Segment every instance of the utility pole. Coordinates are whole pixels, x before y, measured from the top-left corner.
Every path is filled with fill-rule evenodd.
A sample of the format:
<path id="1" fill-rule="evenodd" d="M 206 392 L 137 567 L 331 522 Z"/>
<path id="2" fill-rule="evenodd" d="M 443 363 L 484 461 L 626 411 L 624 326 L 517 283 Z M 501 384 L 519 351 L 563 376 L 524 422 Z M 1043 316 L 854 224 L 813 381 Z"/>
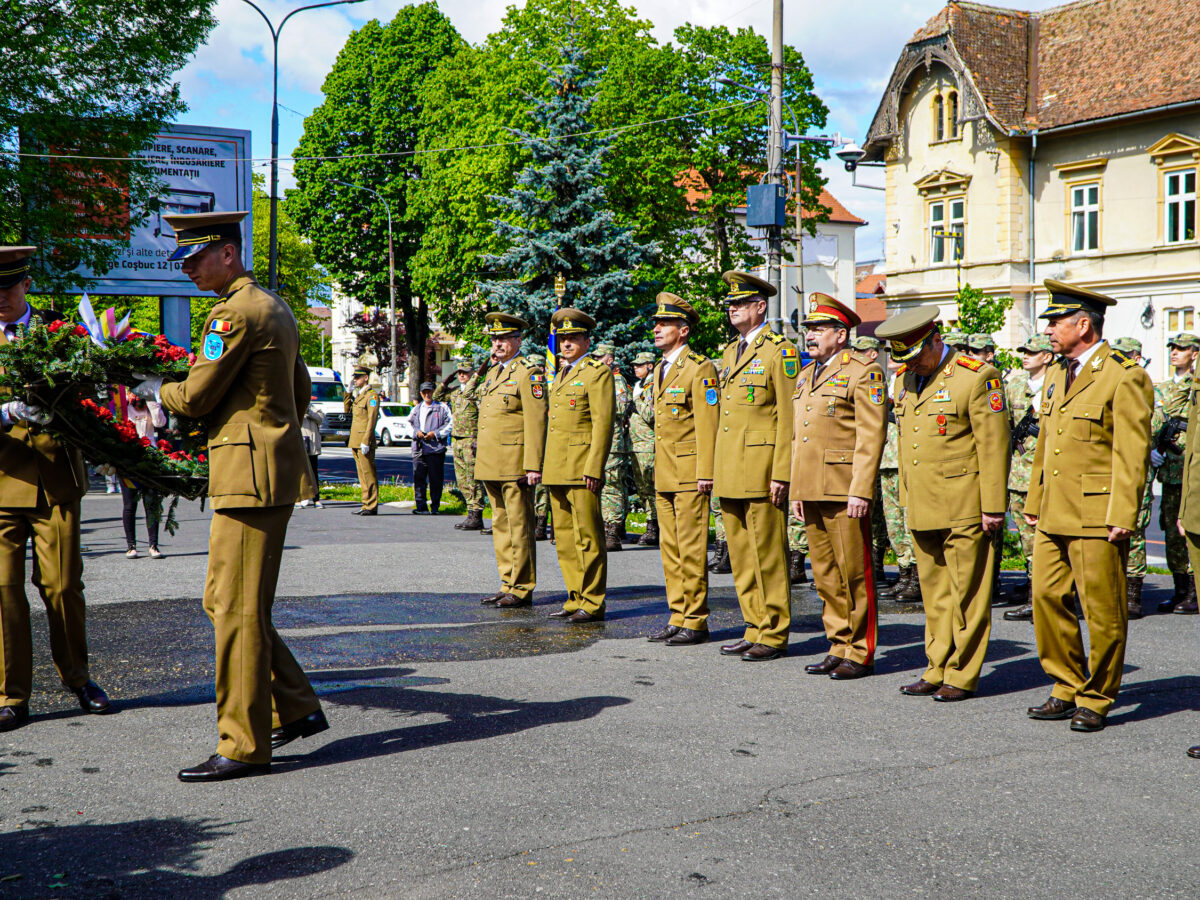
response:
<path id="1" fill-rule="evenodd" d="M 772 57 L 770 92 L 770 110 L 768 152 L 768 183 L 780 189 L 783 183 L 783 137 L 782 128 L 783 92 L 783 0 L 773 0 Z M 768 280 L 776 289 L 775 295 L 768 299 L 767 326 L 778 332 L 782 331 L 781 303 L 782 295 L 781 263 L 783 228 L 777 224 L 768 228 Z"/>

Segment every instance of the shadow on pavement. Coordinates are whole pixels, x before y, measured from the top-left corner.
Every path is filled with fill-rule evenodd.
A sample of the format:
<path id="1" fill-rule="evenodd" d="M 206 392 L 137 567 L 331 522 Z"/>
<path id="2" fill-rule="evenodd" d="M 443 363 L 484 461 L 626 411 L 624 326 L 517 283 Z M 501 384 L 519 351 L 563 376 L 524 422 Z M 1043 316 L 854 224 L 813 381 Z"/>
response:
<path id="1" fill-rule="evenodd" d="M 1124 690 L 1119 694 L 1116 707 L 1107 720 L 1108 725 L 1121 725 L 1169 715 L 1185 711 L 1200 712 L 1200 676 L 1188 675 L 1170 677 L 1139 683 Z"/>
<path id="2" fill-rule="evenodd" d="M 0 877 L 21 876 L 0 883 L 0 895 L 13 898 L 156 897 L 220 898 L 237 889 L 301 878 L 342 866 L 356 855 L 347 848 L 332 846 L 301 847 L 261 854 L 240 861 L 218 875 L 202 875 L 195 871 L 216 840 L 234 835 L 233 823 L 220 823 L 207 819 L 174 817 L 135 820 L 123 823 L 38 827 L 38 822 L 23 830 L 0 834 Z"/>

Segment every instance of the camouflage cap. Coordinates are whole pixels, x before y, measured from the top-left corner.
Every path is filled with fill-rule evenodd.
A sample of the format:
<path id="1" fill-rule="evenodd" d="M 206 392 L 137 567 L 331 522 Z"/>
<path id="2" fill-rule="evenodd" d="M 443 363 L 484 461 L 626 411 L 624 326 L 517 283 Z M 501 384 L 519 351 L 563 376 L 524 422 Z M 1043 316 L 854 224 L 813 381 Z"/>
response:
<path id="1" fill-rule="evenodd" d="M 870 350 L 881 350 L 883 345 L 879 339 L 869 336 L 858 336 L 851 340 L 850 345 L 853 349 L 861 351 Z"/>
<path id="2" fill-rule="evenodd" d="M 965 347 L 967 344 L 967 335 L 960 330 L 947 330 L 943 335 L 943 342 L 947 345 L 953 347 Z"/>
<path id="3" fill-rule="evenodd" d="M 1141 355 L 1142 351 L 1142 345 L 1140 341 L 1131 337 L 1120 337 L 1109 342 L 1114 349 L 1126 354 L 1134 354 Z"/>
<path id="4" fill-rule="evenodd" d="M 596 345 L 591 352 L 591 356 L 598 359 L 608 355 L 615 355 L 615 347 L 613 343 L 604 342 Z"/>
<path id="5" fill-rule="evenodd" d="M 1193 333 L 1185 332 L 1180 332 L 1167 342 L 1168 348 L 1189 349 L 1200 349 L 1200 337 Z"/>
<path id="6" fill-rule="evenodd" d="M 1034 334 L 1017 347 L 1017 350 L 1021 352 L 1053 352 L 1049 338 L 1043 334 Z M 1140 352 L 1140 343 L 1138 347 L 1138 352 Z"/>
<path id="7" fill-rule="evenodd" d="M 966 342 L 970 349 L 974 350 L 995 349 L 996 343 L 990 334 L 980 333 L 974 333 L 969 336 Z"/>
<path id="8" fill-rule="evenodd" d="M 631 363 L 634 365 L 652 365 L 656 363 L 657 359 L 653 353 L 644 351 L 636 355 Z"/>

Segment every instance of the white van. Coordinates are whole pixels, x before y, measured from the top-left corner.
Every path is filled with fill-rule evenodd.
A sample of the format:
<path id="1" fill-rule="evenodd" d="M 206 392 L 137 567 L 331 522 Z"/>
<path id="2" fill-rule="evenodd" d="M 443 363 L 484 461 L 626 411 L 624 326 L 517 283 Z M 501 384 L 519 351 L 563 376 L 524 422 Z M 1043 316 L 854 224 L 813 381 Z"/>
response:
<path id="1" fill-rule="evenodd" d="M 345 411 L 344 402 L 345 390 L 339 373 L 333 369 L 308 366 L 307 370 L 312 383 L 311 398 L 312 405 L 324 414 L 324 420 L 320 429 L 323 442 L 335 441 L 347 445 L 350 431 L 351 415 Z"/>

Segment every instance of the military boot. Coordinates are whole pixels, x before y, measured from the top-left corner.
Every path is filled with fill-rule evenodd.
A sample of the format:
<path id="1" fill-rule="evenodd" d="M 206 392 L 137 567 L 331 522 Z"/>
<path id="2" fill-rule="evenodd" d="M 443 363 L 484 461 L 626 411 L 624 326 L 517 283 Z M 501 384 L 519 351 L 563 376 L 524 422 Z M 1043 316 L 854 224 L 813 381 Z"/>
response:
<path id="1" fill-rule="evenodd" d="M 547 516 L 536 516 L 534 534 L 535 541 L 543 541 L 547 540 Z"/>
<path id="2" fill-rule="evenodd" d="M 923 600 L 916 565 L 910 565 L 901 569 L 901 579 L 905 579 L 902 587 L 898 584 L 895 593 L 895 602 L 910 603 L 919 603 Z"/>
<path id="3" fill-rule="evenodd" d="M 1126 594 L 1126 602 L 1129 619 L 1139 619 L 1143 617 L 1142 602 L 1142 592 L 1144 577 L 1127 577 Z"/>
<path id="4" fill-rule="evenodd" d="M 621 533 L 620 526 L 615 524 L 605 524 L 606 551 L 613 552 L 622 550 Z"/>
<path id="5" fill-rule="evenodd" d="M 1194 575 L 1186 576 L 1188 588 L 1187 594 L 1182 603 L 1175 607 L 1174 613 L 1187 615 L 1196 614 L 1200 609 L 1197 602 L 1197 596 Z"/>
<path id="6" fill-rule="evenodd" d="M 710 571 L 717 574 L 730 574 L 732 571 L 727 542 L 717 542 L 714 557 L 709 566 Z"/>
<path id="7" fill-rule="evenodd" d="M 893 600 L 894 592 L 892 585 L 888 583 L 884 563 L 884 558 L 887 548 L 883 546 L 877 546 L 872 548 L 872 562 L 873 578 L 876 598 Z"/>
<path id="8" fill-rule="evenodd" d="M 648 518 L 646 524 L 646 531 L 638 541 L 638 545 L 643 546 L 657 546 L 659 543 L 659 534 L 657 518 Z"/>
<path id="9" fill-rule="evenodd" d="M 479 510 L 468 510 L 466 518 L 461 522 L 456 524 L 454 528 L 460 530 L 482 530 L 483 524 L 482 512 Z"/>
<path id="10" fill-rule="evenodd" d="M 808 583 L 808 578 L 805 563 L 805 554 L 797 550 L 791 550 L 789 553 L 789 576 L 790 582 L 794 585 Z"/>
<path id="11" fill-rule="evenodd" d="M 1188 597 L 1189 581 L 1189 576 L 1185 574 L 1173 574 L 1174 590 L 1172 597 L 1159 603 L 1157 608 L 1160 613 L 1164 613 L 1173 612 L 1177 606 L 1185 601 Z"/>

